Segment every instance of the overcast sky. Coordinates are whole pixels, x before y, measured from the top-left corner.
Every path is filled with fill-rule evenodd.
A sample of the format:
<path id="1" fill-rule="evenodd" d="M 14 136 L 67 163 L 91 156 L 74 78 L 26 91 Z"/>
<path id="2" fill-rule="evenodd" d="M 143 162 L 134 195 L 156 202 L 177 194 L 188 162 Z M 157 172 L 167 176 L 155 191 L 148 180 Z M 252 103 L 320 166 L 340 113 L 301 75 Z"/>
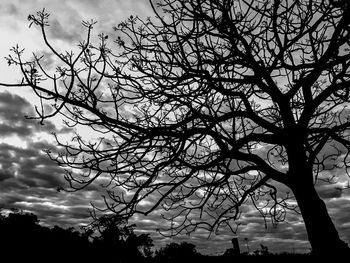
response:
<path id="1" fill-rule="evenodd" d="M 52 162 L 43 154 L 42 149 L 55 148 L 50 132 L 54 131 L 64 136 L 69 135 L 69 131 L 57 123 L 48 122 L 43 126 L 25 119 L 24 115 L 33 114 L 33 105 L 35 98 L 29 90 L 15 88 L 11 89 L 0 88 L 0 207 L 9 208 L 18 208 L 35 213 L 42 223 L 51 226 L 57 224 L 63 226 L 76 226 L 90 221 L 88 212 L 89 202 L 100 200 L 100 192 L 92 188 L 88 191 L 74 193 L 56 192 L 57 187 L 64 183 L 62 170 Z M 3 57 L 9 53 L 9 49 L 17 43 L 29 53 L 43 50 L 41 35 L 37 29 L 28 27 L 29 23 L 27 19 L 28 15 L 44 8 L 51 13 L 51 27 L 49 35 L 59 49 L 75 47 L 84 34 L 80 21 L 93 18 L 99 22 L 94 31 L 96 35 L 101 32 L 111 33 L 113 26 L 130 15 L 150 16 L 151 12 L 147 0 L 16 0 L 0 0 L 0 30 L 1 34 L 0 49 L 0 82 L 13 82 L 20 78 L 13 67 L 8 67 Z M 260 248 L 259 244 L 264 244 L 272 251 L 290 251 L 306 252 L 309 248 L 304 226 L 301 217 L 296 214 L 290 214 L 285 222 L 280 224 L 275 229 L 270 224 L 266 230 L 263 222 L 256 211 L 252 209 L 246 209 L 247 213 L 242 215 L 241 224 L 238 233 L 242 251 L 246 250 L 244 239 L 248 238 L 251 251 Z M 325 200 L 331 216 L 341 236 L 346 242 L 350 243 L 350 191 L 340 191 L 336 189 L 337 185 L 329 185 L 323 184 L 318 187 L 319 194 Z M 201 235 L 196 233 L 191 236 L 178 237 L 175 241 L 186 241 L 194 243 L 201 252 L 210 254 L 221 253 L 231 246 L 232 233 L 225 232 L 214 235 L 208 240 Z M 163 239 L 155 233 L 160 221 L 159 215 L 151 215 L 146 218 L 138 218 L 134 219 L 139 229 L 150 233 L 157 245 L 171 241 Z"/>

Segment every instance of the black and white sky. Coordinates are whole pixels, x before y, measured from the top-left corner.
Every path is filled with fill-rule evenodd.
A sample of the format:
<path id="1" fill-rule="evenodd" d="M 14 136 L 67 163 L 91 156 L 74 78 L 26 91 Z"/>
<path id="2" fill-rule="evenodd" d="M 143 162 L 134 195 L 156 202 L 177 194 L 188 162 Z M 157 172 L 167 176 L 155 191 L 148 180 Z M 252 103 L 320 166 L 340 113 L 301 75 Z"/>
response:
<path id="1" fill-rule="evenodd" d="M 35 96 L 28 90 L 16 88 L 7 89 L 0 87 L 0 208 L 17 208 L 35 213 L 43 224 L 50 226 L 57 224 L 64 227 L 73 226 L 77 227 L 90 221 L 89 213 L 90 201 L 101 202 L 100 191 L 94 188 L 74 193 L 57 192 L 57 187 L 65 183 L 62 170 L 45 155 L 42 150 L 50 148 L 55 149 L 52 131 L 68 139 L 71 131 L 65 128 L 59 119 L 48 122 L 43 126 L 34 121 L 27 120 L 23 116 L 34 114 L 33 106 L 36 102 Z M 99 21 L 94 30 L 95 35 L 102 32 L 113 35 L 113 27 L 132 14 L 145 17 L 153 15 L 147 0 L 0 0 L 0 30 L 1 34 L 0 49 L 0 82 L 17 82 L 20 78 L 14 67 L 8 67 L 3 57 L 7 56 L 11 47 L 17 44 L 24 48 L 29 55 L 33 52 L 45 52 L 40 32 L 34 28 L 29 28 L 28 15 L 45 8 L 51 15 L 49 37 L 57 48 L 62 50 L 74 48 L 83 37 L 84 33 L 81 20 L 93 19 Z M 271 251 L 306 252 L 310 249 L 301 215 L 290 213 L 285 223 L 280 223 L 276 229 L 270 224 L 266 230 L 262 219 L 254 209 L 246 207 L 237 234 L 244 252 L 246 248 L 244 240 L 248 238 L 251 251 L 259 248 L 261 243 L 268 246 Z M 346 177 L 339 174 L 339 181 L 332 185 L 320 183 L 318 187 L 319 194 L 325 201 L 331 216 L 341 237 L 350 244 L 350 191 L 338 191 L 338 187 L 346 184 Z M 190 236 L 179 236 L 174 241 L 186 241 L 194 243 L 201 252 L 209 254 L 220 254 L 230 247 L 233 234 L 229 232 L 221 232 L 208 239 L 204 233 L 195 233 Z M 160 222 L 159 214 L 152 214 L 145 218 L 134 218 L 138 230 L 150 233 L 157 246 L 172 241 L 159 236 L 156 232 Z M 341 173 L 340 171 L 329 171 L 329 173 Z M 47 59 L 48 67 L 53 62 Z"/>

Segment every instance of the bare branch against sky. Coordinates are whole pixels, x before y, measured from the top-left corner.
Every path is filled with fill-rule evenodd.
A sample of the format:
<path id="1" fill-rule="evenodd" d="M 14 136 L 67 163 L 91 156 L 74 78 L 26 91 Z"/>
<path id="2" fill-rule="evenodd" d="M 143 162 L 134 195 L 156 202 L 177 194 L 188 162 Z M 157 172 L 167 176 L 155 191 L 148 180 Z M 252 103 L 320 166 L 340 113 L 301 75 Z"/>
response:
<path id="1" fill-rule="evenodd" d="M 78 225 L 90 221 L 88 210 L 91 200 L 96 208 L 111 211 L 136 223 L 140 231 L 150 232 L 157 243 L 168 239 L 156 232 L 162 228 L 169 231 L 164 235 L 178 233 L 177 239 L 195 243 L 199 249 L 211 253 L 229 247 L 233 235 L 249 240 L 252 247 L 265 244 L 273 251 L 285 251 L 288 247 L 300 252 L 308 252 L 311 243 L 316 252 L 332 244 L 321 242 L 324 237 L 333 238 L 335 244 L 343 244 L 336 237 L 350 243 L 349 218 L 346 211 L 350 210 L 350 193 L 348 189 L 349 117 L 349 6 L 340 2 L 338 7 L 328 1 L 198 1 L 162 1 L 163 5 L 149 5 L 147 1 L 78 1 L 6 1 L 0 3 L 0 26 L 7 35 L 0 47 L 1 57 L 8 57 L 0 64 L 0 83 L 14 83 L 0 89 L 0 206 L 7 208 L 20 208 L 36 213 L 44 224 Z M 212 231 L 212 239 L 206 240 L 208 233 L 203 229 Z M 42 150 L 49 154 L 56 163 L 51 161 Z M 68 192 L 57 191 L 63 186 Z M 25 120 L 24 116 L 37 117 Z"/>

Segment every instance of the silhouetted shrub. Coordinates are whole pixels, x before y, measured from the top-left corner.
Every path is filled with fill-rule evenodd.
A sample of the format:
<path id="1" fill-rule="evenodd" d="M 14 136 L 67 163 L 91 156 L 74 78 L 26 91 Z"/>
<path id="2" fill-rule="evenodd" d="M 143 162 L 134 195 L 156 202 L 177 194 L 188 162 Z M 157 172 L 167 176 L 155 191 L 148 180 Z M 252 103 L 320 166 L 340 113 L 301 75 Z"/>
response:
<path id="1" fill-rule="evenodd" d="M 117 259 L 122 262 L 139 262 L 146 258 L 151 257 L 152 253 L 151 248 L 153 246 L 153 242 L 148 233 L 146 234 L 137 235 L 134 233 L 135 225 L 127 225 L 127 222 L 123 221 L 118 221 L 112 217 L 105 216 L 100 218 L 90 225 L 90 230 L 96 233 L 93 239 L 93 244 L 96 254 L 100 255 L 103 258 L 107 258 L 111 256 L 111 251 L 113 251 L 113 258 Z"/>
<path id="2" fill-rule="evenodd" d="M 186 260 L 194 258 L 199 256 L 200 255 L 196 250 L 195 245 L 190 243 L 184 242 L 183 242 L 179 244 L 178 243 L 174 243 L 166 244 L 165 247 L 160 248 L 156 253 L 156 259 L 160 261 L 166 262 L 167 261 L 174 261 L 186 259 Z"/>

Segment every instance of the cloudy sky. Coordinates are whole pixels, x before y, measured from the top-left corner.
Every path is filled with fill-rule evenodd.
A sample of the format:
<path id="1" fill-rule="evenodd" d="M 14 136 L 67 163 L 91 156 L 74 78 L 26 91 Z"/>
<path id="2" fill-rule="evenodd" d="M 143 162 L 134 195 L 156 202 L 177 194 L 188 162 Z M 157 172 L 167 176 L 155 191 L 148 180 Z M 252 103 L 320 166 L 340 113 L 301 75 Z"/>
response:
<path id="1" fill-rule="evenodd" d="M 43 224 L 51 226 L 57 224 L 63 226 L 77 226 L 90 221 L 88 210 L 91 201 L 100 202 L 100 192 L 94 190 L 72 193 L 58 192 L 56 188 L 64 183 L 62 170 L 47 158 L 42 149 L 55 148 L 50 132 L 54 131 L 63 136 L 69 136 L 70 131 L 66 129 L 59 122 L 48 122 L 43 126 L 33 121 L 26 120 L 23 116 L 33 114 L 33 104 L 37 100 L 29 90 L 16 88 L 8 89 L 0 87 L 0 207 L 7 208 L 18 208 L 36 213 Z M 84 35 L 81 24 L 81 20 L 94 19 L 99 22 L 94 31 L 96 35 L 102 32 L 111 33 L 113 26 L 130 15 L 150 16 L 151 12 L 147 0 L 15 0 L 0 0 L 0 30 L 1 34 L 0 49 L 0 82 L 15 82 L 20 78 L 14 67 L 8 67 L 3 57 L 7 56 L 11 47 L 17 44 L 25 48 L 28 53 L 42 51 L 43 47 L 41 36 L 38 30 L 34 28 L 29 28 L 28 15 L 44 8 L 51 13 L 51 28 L 48 36 L 59 49 L 67 49 L 76 46 L 78 42 Z M 263 222 L 256 211 L 247 209 L 247 213 L 242 216 L 241 225 L 238 231 L 238 236 L 241 242 L 242 250 L 246 250 L 244 239 L 248 237 L 250 250 L 258 249 L 260 244 L 267 245 L 271 251 L 294 251 L 303 252 L 308 251 L 309 247 L 302 219 L 296 214 L 291 214 L 287 217 L 287 221 L 274 228 L 270 224 L 266 230 Z M 350 239 L 350 223 L 348 213 L 350 209 L 350 191 L 337 191 L 336 186 L 323 184 L 318 187 L 319 192 L 326 202 L 332 218 L 342 238 L 349 243 Z M 175 241 L 186 241 L 194 243 L 201 252 L 210 254 L 223 253 L 230 245 L 232 233 L 222 232 L 208 240 L 202 235 L 196 233 L 191 236 L 178 237 Z M 165 240 L 156 234 L 160 219 L 155 215 L 151 215 L 146 218 L 135 218 L 138 229 L 150 233 L 156 244 L 160 245 L 171 240 Z"/>

